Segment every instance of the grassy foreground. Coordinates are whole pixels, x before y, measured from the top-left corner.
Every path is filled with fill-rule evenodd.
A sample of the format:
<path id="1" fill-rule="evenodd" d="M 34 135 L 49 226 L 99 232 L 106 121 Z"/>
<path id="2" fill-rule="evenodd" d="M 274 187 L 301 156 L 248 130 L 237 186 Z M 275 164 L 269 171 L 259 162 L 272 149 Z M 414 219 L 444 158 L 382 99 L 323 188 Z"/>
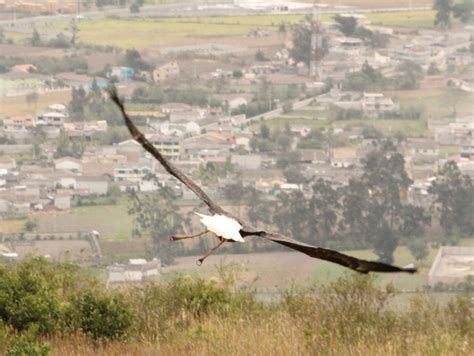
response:
<path id="1" fill-rule="evenodd" d="M 259 300 L 251 288 L 236 288 L 234 271 L 224 267 L 219 270 L 219 277 L 208 280 L 181 275 L 166 282 L 106 290 L 84 271 L 74 265 L 52 263 L 37 258 L 14 265 L 0 265 L 0 354 L 31 355 L 87 355 L 91 354 L 128 355 L 160 354 L 167 355 L 203 354 L 302 355 L 381 355 L 467 355 L 474 346 L 474 317 L 467 298 L 455 298 L 444 306 L 436 305 L 427 297 L 417 297 L 403 310 L 390 308 L 389 302 L 396 294 L 392 286 L 377 287 L 372 277 L 350 273 L 317 290 L 300 290 L 288 289 L 280 300 L 269 302 Z"/>

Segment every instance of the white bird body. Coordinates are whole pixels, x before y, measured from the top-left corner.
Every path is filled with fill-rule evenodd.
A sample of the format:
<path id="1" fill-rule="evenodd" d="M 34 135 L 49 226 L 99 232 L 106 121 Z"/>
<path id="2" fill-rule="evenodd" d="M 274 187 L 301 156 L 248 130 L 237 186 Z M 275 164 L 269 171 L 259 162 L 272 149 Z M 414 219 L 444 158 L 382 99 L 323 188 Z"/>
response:
<path id="1" fill-rule="evenodd" d="M 209 231 L 224 239 L 239 242 L 245 242 L 240 233 L 240 231 L 242 228 L 241 224 L 236 220 L 232 218 L 228 217 L 224 215 L 215 214 L 210 216 L 195 212 L 195 214 L 199 216 L 202 224 L 206 226 Z"/>

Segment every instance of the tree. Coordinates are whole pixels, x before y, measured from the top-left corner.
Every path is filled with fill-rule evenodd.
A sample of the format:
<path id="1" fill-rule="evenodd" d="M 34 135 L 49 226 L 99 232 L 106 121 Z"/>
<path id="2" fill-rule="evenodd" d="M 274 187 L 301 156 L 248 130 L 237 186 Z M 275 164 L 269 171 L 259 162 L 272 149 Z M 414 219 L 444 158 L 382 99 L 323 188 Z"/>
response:
<path id="1" fill-rule="evenodd" d="M 255 60 L 262 62 L 267 61 L 268 59 L 263 51 L 259 49 L 255 54 Z"/>
<path id="2" fill-rule="evenodd" d="M 73 17 L 70 22 L 69 27 L 71 33 L 70 44 L 74 46 L 76 42 L 77 35 L 79 31 L 79 29 L 77 25 L 76 21 Z"/>
<path id="3" fill-rule="evenodd" d="M 309 200 L 309 208 L 312 218 L 310 221 L 310 230 L 309 232 L 312 236 L 314 233 L 313 241 L 322 245 L 326 245 L 336 235 L 336 231 L 335 231 L 338 218 L 338 213 L 341 207 L 339 201 L 339 192 L 333 188 L 329 182 L 320 178 L 312 187 L 312 194 Z"/>
<path id="4" fill-rule="evenodd" d="M 453 2 L 452 0 L 434 0 L 433 9 L 437 11 L 435 16 L 434 25 L 442 27 L 447 28 L 451 27 L 451 16 L 452 12 Z"/>
<path id="5" fill-rule="evenodd" d="M 311 36 L 312 32 L 311 25 L 307 22 L 301 22 L 294 25 L 292 33 L 293 35 L 293 46 L 291 50 L 291 55 L 293 59 L 297 62 L 303 62 L 308 66 L 311 59 Z M 316 54 L 316 59 L 319 60 L 323 58 L 327 54 L 329 49 L 328 44 L 327 38 L 323 36 L 320 50 Z"/>
<path id="6" fill-rule="evenodd" d="M 138 3 L 136 2 L 135 2 L 130 5 L 130 12 L 133 13 L 139 13 L 140 11 L 140 7 Z"/>
<path id="7" fill-rule="evenodd" d="M 141 234 L 146 233 L 152 238 L 154 248 L 153 251 L 158 255 L 163 265 L 168 265 L 173 263 L 175 257 L 179 251 L 181 244 L 170 241 L 170 236 L 177 233 L 181 228 L 183 220 L 179 212 L 179 208 L 176 204 L 176 197 L 170 189 L 166 187 L 161 187 L 155 176 L 151 176 L 147 178 L 155 182 L 160 187 L 156 192 L 140 195 L 133 192 L 130 195 L 131 206 L 128 214 L 132 214 Z"/>
<path id="8" fill-rule="evenodd" d="M 139 52 L 135 49 L 127 49 L 126 52 L 122 61 L 124 65 L 132 68 L 136 70 L 150 70 L 152 67 L 149 63 L 142 59 L 142 58 Z"/>
<path id="9" fill-rule="evenodd" d="M 474 188 L 470 177 L 462 174 L 457 165 L 454 161 L 449 161 L 444 164 L 430 190 L 430 192 L 436 196 L 435 205 L 439 215 L 440 225 L 448 236 L 452 236 L 456 232 L 465 235 L 474 234 Z"/>
<path id="10" fill-rule="evenodd" d="M 383 141 L 362 160 L 363 173 L 360 180 L 365 187 L 360 189 L 367 190 L 367 201 L 369 202 L 363 215 L 366 220 L 365 231 L 365 238 L 374 245 L 375 251 L 381 260 L 389 263 L 393 262 L 393 253 L 399 242 L 399 236 L 415 236 L 423 233 L 423 227 L 430 222 L 430 217 L 426 216 L 423 209 L 408 204 L 401 199 L 402 192 L 406 192 L 411 182 L 405 170 L 405 163 L 404 158 L 396 149 L 391 141 Z"/>
<path id="11" fill-rule="evenodd" d="M 39 96 L 37 92 L 35 91 L 36 92 L 31 92 L 26 95 L 25 99 L 28 104 L 30 104 L 34 103 L 36 108 L 36 105 L 39 99 Z M 36 109 L 34 110 L 36 111 Z"/>
<path id="12" fill-rule="evenodd" d="M 38 47 L 42 45 L 42 41 L 39 33 L 35 27 L 33 30 L 32 36 L 30 39 L 30 44 L 35 47 Z"/>
<path id="13" fill-rule="evenodd" d="M 334 20 L 336 21 L 337 28 L 346 36 L 352 36 L 357 26 L 357 20 L 355 17 L 349 16 L 342 16 L 338 14 L 338 15 L 334 16 Z"/>
<path id="14" fill-rule="evenodd" d="M 473 17 L 474 6 L 474 2 L 471 0 L 464 0 L 463 2 L 455 4 L 452 8 L 453 15 L 454 17 L 459 19 L 462 23 L 468 23 L 472 21 Z"/>
<path id="15" fill-rule="evenodd" d="M 401 90 L 410 89 L 417 89 L 419 81 L 423 78 L 423 71 L 420 65 L 413 61 L 405 60 L 396 67 L 397 76 L 393 80 L 397 89 L 403 89 Z"/>
<path id="16" fill-rule="evenodd" d="M 419 239 L 413 239 L 408 242 L 407 246 L 411 253 L 415 258 L 417 261 L 422 262 L 428 257 L 429 253 L 428 245 L 427 241 L 426 241 Z"/>
<path id="17" fill-rule="evenodd" d="M 87 98 L 86 93 L 82 86 L 77 89 L 73 88 L 72 91 L 72 96 L 71 100 L 69 104 L 69 110 L 72 115 L 76 118 L 83 118 L 84 114 L 84 109 L 86 105 L 87 101 Z"/>

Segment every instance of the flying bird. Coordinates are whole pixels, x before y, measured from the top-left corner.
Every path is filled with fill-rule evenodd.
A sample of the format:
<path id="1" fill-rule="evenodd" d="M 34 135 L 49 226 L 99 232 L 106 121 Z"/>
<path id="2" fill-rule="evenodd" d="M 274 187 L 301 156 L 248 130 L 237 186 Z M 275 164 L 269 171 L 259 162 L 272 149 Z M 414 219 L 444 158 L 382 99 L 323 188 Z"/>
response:
<path id="1" fill-rule="evenodd" d="M 199 265 L 213 252 L 225 242 L 245 242 L 240 233 L 242 226 L 236 219 L 225 215 L 215 214 L 211 216 L 202 214 L 197 212 L 193 212 L 200 217 L 201 223 L 208 229 L 195 235 L 186 235 L 180 236 L 174 235 L 169 238 L 172 240 L 180 240 L 192 238 L 200 236 L 210 232 L 214 234 L 219 240 L 221 242 L 212 249 L 204 256 L 197 261 Z"/>
<path id="2" fill-rule="evenodd" d="M 206 204 L 212 214 L 211 216 L 196 213 L 201 219 L 201 223 L 206 227 L 205 231 L 195 235 L 171 236 L 170 240 L 179 240 L 197 237 L 210 232 L 217 236 L 219 243 L 215 246 L 204 256 L 198 260 L 199 266 L 210 255 L 222 245 L 227 242 L 243 242 L 247 236 L 257 236 L 277 243 L 315 258 L 335 263 L 361 273 L 378 272 L 399 272 L 414 273 L 418 270 L 413 267 L 399 267 L 380 262 L 360 259 L 329 249 L 309 245 L 279 234 L 257 229 L 238 219 L 217 204 L 194 182 L 164 157 L 138 129 L 127 114 L 122 100 L 119 96 L 115 87 L 108 88 L 111 100 L 117 105 L 121 112 L 127 127 L 133 138 L 163 166 L 168 173 L 175 177 L 194 193 L 202 202 Z"/>

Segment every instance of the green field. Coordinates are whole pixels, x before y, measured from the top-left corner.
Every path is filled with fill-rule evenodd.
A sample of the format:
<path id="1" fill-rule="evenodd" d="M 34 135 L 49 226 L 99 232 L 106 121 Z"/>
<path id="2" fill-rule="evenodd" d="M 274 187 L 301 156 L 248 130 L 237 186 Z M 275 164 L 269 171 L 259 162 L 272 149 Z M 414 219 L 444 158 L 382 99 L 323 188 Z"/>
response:
<path id="1" fill-rule="evenodd" d="M 37 216 L 38 226 L 40 232 L 48 232 L 85 231 L 98 230 L 101 234 L 103 239 L 109 239 L 126 240 L 131 238 L 131 234 L 133 227 L 133 217 L 129 215 L 126 201 L 122 201 L 116 205 L 86 206 L 72 208 L 70 212 L 59 212 L 52 216 L 50 214 Z"/>
<path id="2" fill-rule="evenodd" d="M 276 32 L 280 23 L 284 22 L 288 25 L 301 21 L 304 17 L 303 15 L 279 15 L 242 16 L 190 17 L 164 18 L 147 18 L 127 19 L 109 18 L 91 21 L 84 21 L 79 23 L 78 41 L 86 44 L 107 45 L 123 48 L 139 48 L 169 46 L 184 44 L 193 44 L 198 41 L 222 38 L 232 38 L 244 36 L 251 30 L 258 28 Z M 429 27 L 433 24 L 434 11 L 413 11 L 411 12 L 382 12 L 366 14 L 369 23 L 394 26 Z M 68 26 L 62 25 L 54 25 L 48 30 L 66 31 Z M 325 14 L 320 18 L 324 22 L 333 22 L 333 14 Z"/>

